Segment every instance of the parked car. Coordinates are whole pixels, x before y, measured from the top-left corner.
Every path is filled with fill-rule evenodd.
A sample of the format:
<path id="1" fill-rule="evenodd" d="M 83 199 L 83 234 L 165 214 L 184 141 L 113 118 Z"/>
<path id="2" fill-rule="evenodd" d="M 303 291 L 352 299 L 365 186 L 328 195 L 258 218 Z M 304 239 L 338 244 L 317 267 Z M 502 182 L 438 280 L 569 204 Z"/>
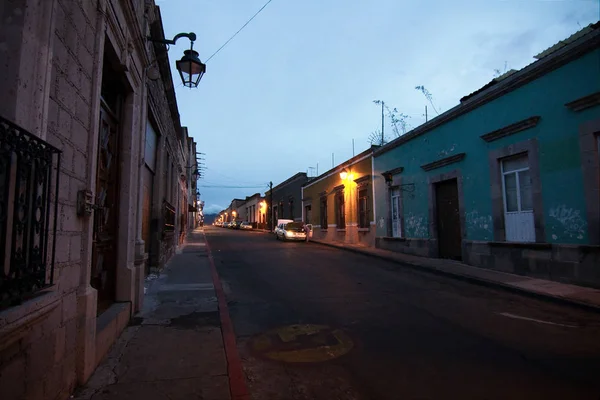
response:
<path id="1" fill-rule="evenodd" d="M 229 222 L 223 222 L 223 223 L 222 227 L 227 228 L 228 228 L 231 223 Z"/>
<path id="2" fill-rule="evenodd" d="M 252 223 L 245 221 L 241 223 L 240 228 L 240 229 L 245 230 L 252 230 L 253 228 Z"/>
<path id="3" fill-rule="evenodd" d="M 274 229 L 273 228 L 273 233 L 276 233 L 278 228 L 281 224 L 285 224 L 287 223 L 294 222 L 293 220 L 289 219 L 278 219 Z"/>
<path id="4" fill-rule="evenodd" d="M 218 227 L 222 227 L 223 225 L 223 221 L 217 221 L 213 224 Z"/>
<path id="5" fill-rule="evenodd" d="M 281 223 L 275 228 L 276 239 L 280 239 L 285 241 L 290 240 L 306 240 L 306 234 L 304 224 L 303 222 L 287 222 L 285 223 Z"/>
<path id="6" fill-rule="evenodd" d="M 232 221 L 229 227 L 232 229 L 240 229 L 240 227 L 242 223 L 242 221 Z"/>

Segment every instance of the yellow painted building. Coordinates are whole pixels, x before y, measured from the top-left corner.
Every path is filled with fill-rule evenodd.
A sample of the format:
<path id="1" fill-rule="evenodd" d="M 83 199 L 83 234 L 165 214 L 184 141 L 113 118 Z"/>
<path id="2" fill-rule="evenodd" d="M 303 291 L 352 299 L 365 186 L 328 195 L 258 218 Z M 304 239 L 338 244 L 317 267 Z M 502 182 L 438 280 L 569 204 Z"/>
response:
<path id="1" fill-rule="evenodd" d="M 313 239 L 351 243 L 360 243 L 374 247 L 375 229 L 373 202 L 373 150 L 379 146 L 372 147 L 306 183 L 302 189 L 302 217 L 304 222 L 313 226 Z"/>

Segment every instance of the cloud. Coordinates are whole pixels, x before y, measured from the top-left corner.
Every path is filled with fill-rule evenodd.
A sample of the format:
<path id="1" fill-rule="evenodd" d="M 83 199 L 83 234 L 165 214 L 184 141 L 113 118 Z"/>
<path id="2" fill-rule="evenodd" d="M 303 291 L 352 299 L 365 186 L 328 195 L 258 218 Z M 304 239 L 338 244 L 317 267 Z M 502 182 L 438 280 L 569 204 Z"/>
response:
<path id="1" fill-rule="evenodd" d="M 207 64 L 207 72 L 196 91 L 187 89 L 176 82 L 177 102 L 183 123 L 198 143 L 198 151 L 205 153 L 206 181 L 201 182 L 202 198 L 211 202 L 205 212 L 220 212 L 234 198 L 244 198 L 258 191 L 264 193 L 270 180 L 276 185 L 296 173 L 318 165 L 320 174 L 331 167 L 331 154 L 338 164 L 352 156 L 352 138 L 357 153 L 366 148 L 369 134 L 381 126 L 380 108 L 372 103 L 376 98 L 410 116 L 409 123 L 414 127 L 423 123 L 427 100 L 414 86 L 423 85 L 432 93 L 435 106 L 442 112 L 458 104 L 460 98 L 480 88 L 494 78 L 494 69 L 519 69 L 534 61 L 534 56 L 598 18 L 598 1 L 489 1 L 475 2 L 471 0 L 410 2 L 391 0 L 371 2 L 326 1 L 273 2 Z M 246 0 L 242 2 L 203 1 L 202 13 L 190 13 L 188 8 L 198 0 L 161 0 L 161 11 L 167 37 L 193 26 L 199 38 L 195 47 L 204 61 L 264 4 L 264 0 Z M 171 65 L 184 46 L 179 44 L 171 52 Z M 428 107 L 429 118 L 436 116 L 432 108 Z M 178 72 L 173 69 L 173 77 L 177 80 Z"/>
<path id="2" fill-rule="evenodd" d="M 226 208 L 220 205 L 216 204 L 211 204 L 209 205 L 205 205 L 204 209 L 204 213 L 207 214 L 216 214 Z"/>

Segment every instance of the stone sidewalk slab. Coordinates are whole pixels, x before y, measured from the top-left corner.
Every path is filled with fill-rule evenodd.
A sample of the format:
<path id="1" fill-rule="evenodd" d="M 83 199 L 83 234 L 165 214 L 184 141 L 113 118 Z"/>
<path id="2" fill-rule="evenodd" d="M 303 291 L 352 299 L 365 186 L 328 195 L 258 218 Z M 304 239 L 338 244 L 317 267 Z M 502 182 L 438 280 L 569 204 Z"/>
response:
<path id="1" fill-rule="evenodd" d="M 142 399 L 147 400 L 180 399 L 231 400 L 227 360 L 225 351 L 216 295 L 211 273 L 207 250 L 202 232 L 198 230 L 189 235 L 188 242 L 169 262 L 162 273 L 147 279 L 143 309 L 132 320 L 85 386 L 77 390 L 73 398 L 80 400 L 125 400 Z"/>
<path id="2" fill-rule="evenodd" d="M 600 290 L 568 284 L 523 276 L 475 267 L 451 260 L 437 259 L 422 257 L 373 248 L 362 245 L 335 243 L 318 240 L 310 240 L 314 243 L 346 250 L 404 264 L 421 269 L 478 283 L 502 288 L 546 299 L 578 306 L 600 312 Z"/>

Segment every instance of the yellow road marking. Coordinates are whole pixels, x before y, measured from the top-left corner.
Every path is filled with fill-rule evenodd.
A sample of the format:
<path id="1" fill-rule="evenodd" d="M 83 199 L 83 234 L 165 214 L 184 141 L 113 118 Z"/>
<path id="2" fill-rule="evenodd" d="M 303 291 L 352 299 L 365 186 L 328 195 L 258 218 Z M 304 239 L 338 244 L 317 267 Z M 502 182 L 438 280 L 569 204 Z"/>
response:
<path id="1" fill-rule="evenodd" d="M 271 330 L 254 338 L 250 343 L 253 350 L 273 360 L 294 363 L 325 362 L 339 357 L 348 353 L 354 346 L 353 342 L 343 331 L 323 325 L 293 325 Z"/>

